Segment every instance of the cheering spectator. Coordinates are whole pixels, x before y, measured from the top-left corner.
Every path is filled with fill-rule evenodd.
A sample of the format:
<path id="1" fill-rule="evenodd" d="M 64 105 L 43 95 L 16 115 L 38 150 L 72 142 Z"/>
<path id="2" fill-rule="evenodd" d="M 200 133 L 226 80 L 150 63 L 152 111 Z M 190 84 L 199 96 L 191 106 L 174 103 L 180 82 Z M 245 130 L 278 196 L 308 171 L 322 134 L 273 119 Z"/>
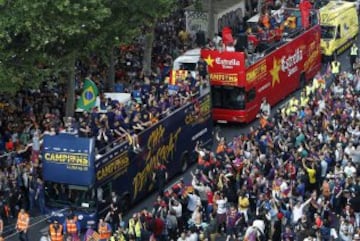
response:
<path id="1" fill-rule="evenodd" d="M 352 236 L 354 232 L 354 228 L 352 224 L 348 221 L 350 220 L 344 217 L 340 217 L 340 222 L 339 235 L 342 241 L 351 241 L 353 236 Z"/>

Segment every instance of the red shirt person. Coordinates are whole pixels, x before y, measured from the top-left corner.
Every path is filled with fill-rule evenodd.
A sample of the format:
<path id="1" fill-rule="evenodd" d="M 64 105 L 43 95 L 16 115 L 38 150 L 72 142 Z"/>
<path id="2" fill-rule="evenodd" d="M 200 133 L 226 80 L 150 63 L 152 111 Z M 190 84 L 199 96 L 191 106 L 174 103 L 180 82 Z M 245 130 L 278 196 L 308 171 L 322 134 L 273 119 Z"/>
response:
<path id="1" fill-rule="evenodd" d="M 310 22 L 309 24 L 309 19 L 310 11 L 312 8 L 312 4 L 307 0 L 301 0 L 300 5 L 299 3 L 299 7 L 301 14 L 301 19 L 303 28 L 305 29 L 309 28 Z"/>

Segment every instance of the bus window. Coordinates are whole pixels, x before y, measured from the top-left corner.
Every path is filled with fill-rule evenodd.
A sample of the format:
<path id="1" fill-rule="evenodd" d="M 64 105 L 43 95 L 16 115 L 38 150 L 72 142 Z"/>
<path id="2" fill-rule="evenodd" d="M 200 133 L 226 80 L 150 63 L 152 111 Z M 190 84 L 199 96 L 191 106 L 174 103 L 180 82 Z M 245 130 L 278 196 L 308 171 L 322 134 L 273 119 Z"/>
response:
<path id="1" fill-rule="evenodd" d="M 213 107 L 217 108 L 221 108 L 222 104 L 222 87 L 220 86 L 213 86 L 212 89 L 212 101 Z"/>
<path id="2" fill-rule="evenodd" d="M 212 86 L 212 99 L 213 107 L 217 108 L 230 109 L 241 110 L 245 109 L 245 93 L 244 88 L 237 87 L 233 86 Z"/>
<path id="3" fill-rule="evenodd" d="M 197 63 L 181 63 L 180 68 L 182 70 L 195 71 L 196 69 Z"/>
<path id="4" fill-rule="evenodd" d="M 60 207 L 65 205 L 70 206 L 76 208 L 89 208 L 91 209 L 96 207 L 95 197 L 95 193 L 94 189 L 89 189 L 86 187 L 73 185 L 69 185 L 49 182 L 45 182 L 45 198 L 48 204 L 53 207 Z"/>
<path id="5" fill-rule="evenodd" d="M 333 26 L 321 26 L 321 37 L 324 39 L 333 39 L 335 36 L 335 27 Z"/>
<path id="6" fill-rule="evenodd" d="M 337 28 L 336 38 L 339 39 L 341 38 L 341 35 L 340 24 Z"/>
<path id="7" fill-rule="evenodd" d="M 255 88 L 252 89 L 247 92 L 247 102 L 250 102 L 255 99 L 256 95 L 256 93 Z"/>

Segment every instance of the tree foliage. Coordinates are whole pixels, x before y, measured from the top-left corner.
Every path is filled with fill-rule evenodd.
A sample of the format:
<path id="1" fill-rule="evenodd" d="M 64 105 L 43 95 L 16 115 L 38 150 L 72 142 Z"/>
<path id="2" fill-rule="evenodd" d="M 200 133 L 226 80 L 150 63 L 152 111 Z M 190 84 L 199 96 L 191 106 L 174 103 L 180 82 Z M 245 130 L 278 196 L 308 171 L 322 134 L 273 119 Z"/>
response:
<path id="1" fill-rule="evenodd" d="M 138 9 L 141 9 L 141 13 L 144 18 L 145 33 L 144 44 L 143 73 L 147 76 L 151 74 L 152 56 L 152 50 L 155 31 L 155 27 L 157 20 L 168 16 L 173 10 L 176 5 L 177 1 L 175 0 L 157 0 L 155 5 L 150 1 L 146 1 L 142 5 L 142 9 L 140 5 Z"/>
<path id="2" fill-rule="evenodd" d="M 111 9 L 106 6 L 101 0 L 80 0 L 76 1 L 64 0 L 24 0 L 20 1 L 9 1 L 1 7 L 0 12 L 0 83 L 7 82 L 14 83 L 13 87 L 17 87 L 27 83 L 30 86 L 35 86 L 41 81 L 49 75 L 55 75 L 67 72 L 72 58 L 89 50 L 86 46 L 101 31 L 102 24 L 111 14 Z"/>
<path id="3" fill-rule="evenodd" d="M 80 58 L 94 52 L 104 57 L 105 60 L 110 59 L 107 64 L 112 64 L 110 58 L 113 48 L 121 43 L 130 42 L 134 37 L 145 33 L 152 28 L 158 19 L 169 14 L 174 6 L 175 0 L 155 0 L 151 1 L 145 0 L 123 0 L 119 1 L 113 0 L 24 0 L 15 1 L 5 0 L 0 2 L 0 79 L 1 91 L 13 92 L 22 87 L 35 87 L 49 76 L 64 76 L 73 81 L 73 72 L 75 58 Z"/>

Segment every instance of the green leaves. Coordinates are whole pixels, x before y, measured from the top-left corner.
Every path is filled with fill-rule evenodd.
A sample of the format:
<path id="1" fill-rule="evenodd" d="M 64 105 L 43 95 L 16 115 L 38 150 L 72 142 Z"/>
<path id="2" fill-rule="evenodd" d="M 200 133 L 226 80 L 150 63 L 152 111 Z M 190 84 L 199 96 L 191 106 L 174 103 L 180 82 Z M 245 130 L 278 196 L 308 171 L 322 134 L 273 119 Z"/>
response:
<path id="1" fill-rule="evenodd" d="M 12 1 L 0 10 L 0 76 L 5 80 L 11 77 L 17 84 L 15 87 L 23 85 L 29 81 L 34 85 L 44 80 L 44 71 L 40 66 L 46 65 L 46 72 L 52 72 L 56 73 L 68 67 L 65 60 L 68 54 L 74 52 L 81 52 L 85 50 L 89 42 L 89 34 L 99 31 L 105 19 L 110 17 L 111 13 L 111 9 L 104 5 L 101 0 L 80 0 L 76 1 L 64 0 L 24 0 L 22 1 Z M 2 91 L 8 91 L 7 88 L 1 88 Z"/>
<path id="2" fill-rule="evenodd" d="M 56 74 L 65 71 L 68 67 L 68 54 L 75 54 L 77 58 L 96 52 L 100 55 L 107 55 L 114 47 L 120 44 L 132 41 L 135 36 L 139 36 L 142 25 L 152 25 L 160 18 L 170 13 L 174 6 L 175 0 L 82 0 L 38 0 L 0 1 L 0 85 L 10 78 L 15 84 L 9 86 L 16 89 L 26 84 L 35 85 L 43 81 L 45 77 L 52 73 Z M 7 91 L 6 88 L 0 88 L 0 91 Z"/>

